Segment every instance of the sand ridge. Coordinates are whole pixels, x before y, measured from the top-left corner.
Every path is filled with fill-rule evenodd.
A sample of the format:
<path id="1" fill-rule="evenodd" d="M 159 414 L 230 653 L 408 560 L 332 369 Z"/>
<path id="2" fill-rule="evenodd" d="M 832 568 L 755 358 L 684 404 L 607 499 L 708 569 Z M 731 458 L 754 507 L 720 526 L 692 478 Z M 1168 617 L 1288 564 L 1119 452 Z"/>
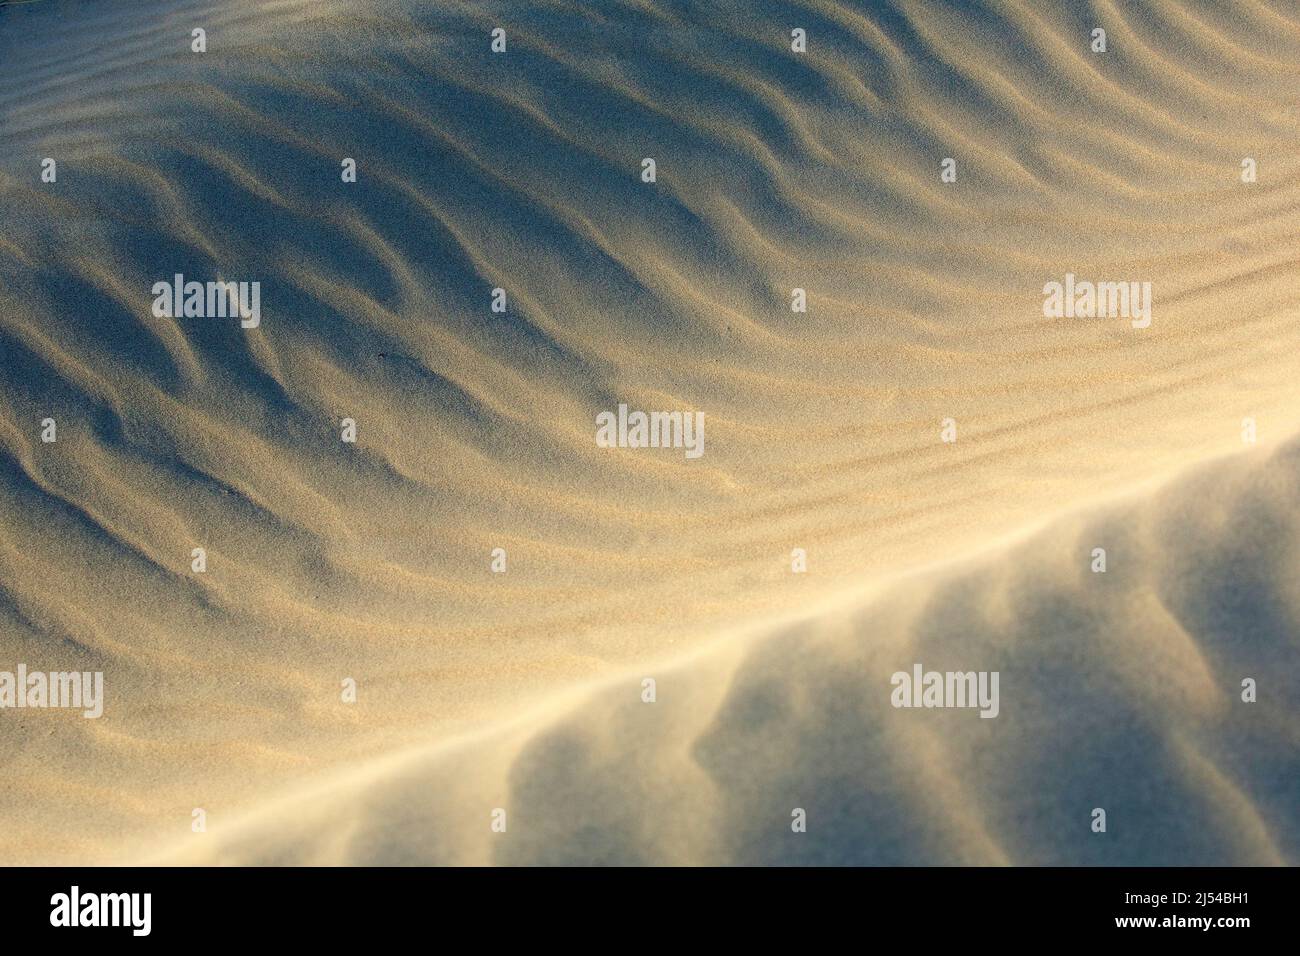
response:
<path id="1" fill-rule="evenodd" d="M 203 841 L 183 838 L 148 860 L 168 864 L 366 864 L 547 865 L 587 863 L 674 865 L 782 864 L 969 865 L 1294 865 L 1300 846 L 1300 636 L 1299 438 L 1272 452 L 1224 459 L 1144 495 L 1056 521 L 1027 540 L 952 567 L 909 575 L 870 600 L 718 641 L 680 660 L 627 671 L 479 735 L 386 756 L 266 807 Z M 914 664 L 941 669 L 990 665 L 1002 678 L 1004 710 L 987 723 L 973 710 L 904 711 L 891 706 L 890 673 Z M 1273 705 L 1257 709 L 1239 700 L 1241 680 L 1252 675 Z M 1105 836 L 1089 831 L 1089 814 L 1097 803 L 1109 813 Z M 1106 573 L 1091 573 L 1088 557 L 1096 544 L 1109 551 Z M 1278 531 L 1270 554 L 1256 554 L 1262 526 Z M 796 835 L 788 824 L 796 808 L 807 813 L 808 832 Z M 506 831 L 492 832 L 491 812 L 506 810 Z M 658 699 L 645 701 L 642 681 L 654 674 Z"/>

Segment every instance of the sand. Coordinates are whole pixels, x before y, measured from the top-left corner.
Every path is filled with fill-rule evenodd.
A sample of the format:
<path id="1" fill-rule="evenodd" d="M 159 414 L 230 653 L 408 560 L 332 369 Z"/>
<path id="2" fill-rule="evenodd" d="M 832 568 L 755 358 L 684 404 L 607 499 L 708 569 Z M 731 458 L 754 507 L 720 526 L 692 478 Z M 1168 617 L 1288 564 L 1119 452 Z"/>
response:
<path id="1" fill-rule="evenodd" d="M 0 7 L 0 667 L 104 672 L 105 715 L 0 709 L 0 859 L 10 862 L 1290 863 L 1300 856 L 1297 484 L 1300 479 L 1300 234 L 1300 12 L 1293 3 L 761 3 L 105 0 Z M 916 664 L 1002 673 L 1001 714 L 891 708 L 889 675 Z M 704 412 L 705 454 L 598 446 L 595 416 L 618 407 Z M 261 283 L 261 323 L 153 315 L 151 287 L 174 276 Z M 1152 283 L 1151 320 L 1043 316 L 1043 286 L 1066 278 Z M 1094 807 L 1108 808 L 1109 832 L 1090 832 Z M 791 28 L 807 29 L 808 53 L 790 51 Z M 1108 549 L 1106 574 L 1089 571 L 1093 547 Z M 1244 677 L 1260 681 L 1255 704 L 1239 699 Z M 1107 52 L 1089 51 L 1093 27 L 1107 29 Z M 793 808 L 808 810 L 808 832 L 790 831 Z"/>

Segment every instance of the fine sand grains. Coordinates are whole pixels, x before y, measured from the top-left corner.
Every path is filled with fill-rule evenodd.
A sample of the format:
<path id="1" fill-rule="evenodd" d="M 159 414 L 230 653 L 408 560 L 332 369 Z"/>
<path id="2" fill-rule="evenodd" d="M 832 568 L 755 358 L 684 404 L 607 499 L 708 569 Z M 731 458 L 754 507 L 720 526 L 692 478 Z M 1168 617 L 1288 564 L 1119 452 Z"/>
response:
<path id="1" fill-rule="evenodd" d="M 359 844 L 309 831 L 361 788 L 400 776 L 423 794 L 420 774 L 466 762 L 443 807 L 485 821 L 512 775 L 556 788 L 569 762 L 649 760 L 645 797 L 570 846 L 573 857 L 739 860 L 832 850 L 753 845 L 749 831 L 665 832 L 691 799 L 794 800 L 777 780 L 813 782 L 847 822 L 857 860 L 1059 861 L 1092 851 L 1017 826 L 1001 790 L 964 800 L 941 736 L 888 710 L 871 670 L 758 670 L 774 699 L 860 701 L 833 742 L 813 744 L 837 713 L 766 731 L 761 711 L 718 712 L 760 644 L 799 618 L 831 659 L 905 643 L 915 622 L 872 617 L 883 593 L 929 600 L 914 572 L 982 552 L 987 574 L 1016 579 L 1038 553 L 1007 548 L 1047 520 L 1138 494 L 1230 451 L 1263 455 L 1300 430 L 1300 234 L 1300 21 L 1285 3 L 753 2 L 468 4 L 423 0 L 104 0 L 0 8 L 0 668 L 104 673 L 105 716 L 0 712 L 0 857 L 21 863 L 121 862 L 188 840 L 195 808 L 216 832 L 321 787 L 322 815 L 276 845 L 284 862 L 402 857 L 393 809 L 354 809 Z M 1247 618 L 1184 621 L 1133 590 L 1180 554 L 1182 538 L 1125 529 L 1141 559 L 1106 572 L 1133 602 L 1115 605 L 1080 583 L 1091 545 L 1053 542 L 1057 576 L 987 593 L 985 643 L 1072 680 L 1065 698 L 961 727 L 974 736 L 1038 713 L 1046 723 L 1099 720 L 1098 741 L 1120 733 L 1117 680 L 1135 680 L 1150 753 L 1172 782 L 1223 795 L 1204 844 L 1169 842 L 1185 860 L 1214 861 L 1228 828 L 1251 832 L 1241 858 L 1295 860 L 1294 821 L 1273 807 L 1285 783 L 1244 783 L 1222 767 L 1229 738 L 1262 760 L 1295 735 L 1294 707 L 1230 738 L 1232 710 L 1197 711 L 1206 735 L 1187 737 L 1158 681 L 1111 669 L 1155 655 L 1200 695 L 1229 694 L 1238 674 L 1199 659 Z M 1040 786 L 1043 812 L 1075 813 L 1102 763 L 1068 774 L 1028 725 L 995 749 L 1001 779 Z M 570 710 L 604 680 L 638 706 L 640 679 L 670 661 L 692 682 L 592 741 L 535 748 L 571 712 L 603 719 L 606 697 Z M 620 408 L 704 415 L 704 449 L 601 447 L 597 418 Z M 259 283 L 260 319 L 154 315 L 154 285 L 179 275 L 201 283 Z M 1100 311 L 1048 318 L 1043 289 L 1066 278 L 1151 285 L 1150 327 Z M 530 849 L 506 851 L 445 830 L 431 810 L 410 853 L 436 859 L 547 858 L 561 832 L 534 818 Z M 857 741 L 878 764 L 846 776 L 872 793 L 926 794 L 914 817 L 881 809 L 823 777 Z M 1230 563 L 1279 574 L 1294 561 L 1266 522 Z M 1121 646 L 1103 668 L 1069 639 L 1081 618 Z M 934 641 L 971 640 L 960 614 L 933 619 Z M 751 787 L 729 747 L 763 758 Z M 1165 859 L 1157 836 L 1132 861 Z M 236 854 L 218 840 L 185 853 Z"/>

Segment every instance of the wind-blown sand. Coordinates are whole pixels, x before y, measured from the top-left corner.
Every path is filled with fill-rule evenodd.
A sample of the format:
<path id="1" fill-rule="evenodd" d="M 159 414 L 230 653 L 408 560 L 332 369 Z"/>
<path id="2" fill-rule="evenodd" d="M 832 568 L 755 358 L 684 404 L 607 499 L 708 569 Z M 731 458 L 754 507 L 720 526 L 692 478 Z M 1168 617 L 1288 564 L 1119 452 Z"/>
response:
<path id="1" fill-rule="evenodd" d="M 1059 521 L 1030 540 L 949 568 L 914 575 L 862 607 L 828 609 L 801 621 L 724 641 L 674 666 L 630 673 L 494 732 L 371 761 L 315 790 L 272 805 L 208 842 L 185 840 L 165 861 L 364 863 L 942 864 L 1273 865 L 1300 859 L 1300 440 L 1271 455 L 1218 463 L 1152 495 Z M 889 706 L 890 675 L 919 661 L 928 669 L 966 671 L 976 661 L 1000 671 L 1002 712 L 986 721 L 973 710 L 905 710 Z M 1094 575 L 1080 559 L 1098 544 L 1108 549 L 1108 572 Z M 1262 703 L 1247 706 L 1238 699 L 1240 678 L 1257 679 Z M 1091 833 L 1088 814 L 1098 804 L 1108 810 L 1106 835 Z M 509 807 L 506 833 L 490 832 L 487 810 Z M 641 701 L 641 674 L 656 675 L 656 703 Z M 788 828 L 795 807 L 807 813 L 807 833 Z"/>
<path id="2" fill-rule="evenodd" d="M 0 860 L 25 863 L 170 861 L 411 862 L 1295 863 L 1298 853 L 1297 463 L 1300 405 L 1300 10 L 1292 3 L 821 3 L 444 3 L 437 0 L 109 0 L 0 8 L 0 666 L 105 672 L 105 716 L 0 710 Z M 887 675 L 914 663 L 1003 673 L 1001 716 L 891 709 Z M 597 448 L 593 420 L 618 404 L 706 413 L 706 454 Z M 173 275 L 262 282 L 262 323 L 153 317 L 150 286 Z M 1044 318 L 1042 287 L 1065 276 L 1153 283 L 1153 320 Z M 508 834 L 488 830 L 491 808 L 510 808 Z M 1093 546 L 1108 547 L 1107 574 L 1087 570 Z M 1094 806 L 1108 807 L 1110 832 L 1088 831 Z M 808 29 L 809 53 L 789 52 L 793 26 Z M 1237 697 L 1245 676 L 1261 681 L 1258 704 Z M 794 806 L 809 810 L 809 833 L 789 832 Z M 659 680 L 657 703 L 640 703 L 642 677 Z M 341 418 L 357 420 L 357 444 L 338 441 Z M 941 158 L 957 158 L 958 182 L 940 182 Z M 1265 447 L 1242 453 L 1245 417 Z M 791 288 L 807 289 L 808 314 L 791 312 Z M 1096 25 L 1108 29 L 1108 53 L 1088 49 Z M 807 550 L 808 573 L 791 574 L 791 549 Z M 58 182 L 40 182 L 42 158 L 58 160 Z M 208 572 L 190 572 L 194 546 L 207 548 Z M 192 28 L 207 30 L 208 53 L 190 52 Z M 340 182 L 342 158 L 357 159 L 358 182 Z M 508 573 L 489 571 L 494 547 L 507 549 Z M 507 28 L 507 53 L 488 50 L 496 25 Z M 40 442 L 43 418 L 58 420 L 58 442 Z M 657 183 L 640 181 L 642 158 L 657 159 Z M 507 290 L 508 312 L 490 311 L 492 288 Z M 339 700 L 345 677 L 358 681 L 357 704 Z M 1257 160 L 1259 181 L 1242 183 L 1242 158 Z M 958 441 L 940 442 L 942 419 L 956 419 Z"/>

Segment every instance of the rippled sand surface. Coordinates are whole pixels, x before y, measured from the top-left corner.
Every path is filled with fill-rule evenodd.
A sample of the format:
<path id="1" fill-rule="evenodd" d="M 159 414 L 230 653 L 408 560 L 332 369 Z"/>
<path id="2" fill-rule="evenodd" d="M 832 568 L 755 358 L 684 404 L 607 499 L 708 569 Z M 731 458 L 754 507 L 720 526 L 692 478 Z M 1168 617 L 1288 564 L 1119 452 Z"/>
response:
<path id="1" fill-rule="evenodd" d="M 105 715 L 0 710 L 0 858 L 13 863 L 184 861 L 1296 863 L 1298 848 L 1297 460 L 1300 408 L 1300 7 L 1290 2 L 981 3 L 549 2 L 462 4 L 432 0 L 107 0 L 0 7 L 0 666 L 105 672 Z M 892 710 L 887 675 L 914 662 L 1003 673 L 1002 715 Z M 598 448 L 594 417 L 619 406 L 703 411 L 706 453 Z M 153 316 L 151 286 L 173 276 L 261 282 L 262 322 Z M 1152 321 L 1043 317 L 1043 286 L 1066 276 L 1153 284 Z M 1113 804 L 1111 842 L 1090 839 L 1088 810 Z M 492 808 L 511 809 L 508 835 L 487 829 Z M 809 833 L 790 834 L 790 808 L 809 809 Z M 1238 700 L 1242 677 L 1261 680 L 1257 704 Z M 1104 577 L 1087 568 L 1096 545 L 1112 557 Z M 807 29 L 808 53 L 790 51 L 791 28 Z M 655 705 L 639 701 L 644 677 L 660 682 Z M 1095 26 L 1107 29 L 1107 53 L 1088 49 Z M 208 572 L 191 572 L 192 548 L 207 549 Z M 339 441 L 343 417 L 357 421 L 357 443 Z M 208 833 L 191 833 L 192 809 L 207 811 Z M 793 548 L 807 551 L 807 573 L 790 573 Z M 341 182 L 342 159 L 356 159 L 358 182 Z"/>

